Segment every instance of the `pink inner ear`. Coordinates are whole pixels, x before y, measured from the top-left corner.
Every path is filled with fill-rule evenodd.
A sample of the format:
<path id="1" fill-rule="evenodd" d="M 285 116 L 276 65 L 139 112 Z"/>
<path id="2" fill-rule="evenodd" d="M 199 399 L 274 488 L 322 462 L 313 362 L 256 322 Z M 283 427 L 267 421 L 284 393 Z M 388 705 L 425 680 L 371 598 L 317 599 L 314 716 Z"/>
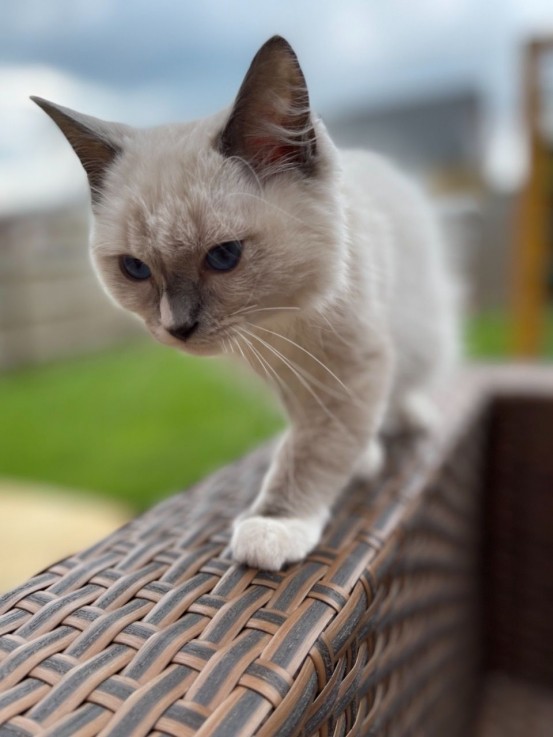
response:
<path id="1" fill-rule="evenodd" d="M 279 144 L 269 137 L 265 137 L 256 136 L 249 139 L 250 146 L 256 158 L 268 163 L 276 163 L 289 155 L 293 147 L 285 144 Z"/>

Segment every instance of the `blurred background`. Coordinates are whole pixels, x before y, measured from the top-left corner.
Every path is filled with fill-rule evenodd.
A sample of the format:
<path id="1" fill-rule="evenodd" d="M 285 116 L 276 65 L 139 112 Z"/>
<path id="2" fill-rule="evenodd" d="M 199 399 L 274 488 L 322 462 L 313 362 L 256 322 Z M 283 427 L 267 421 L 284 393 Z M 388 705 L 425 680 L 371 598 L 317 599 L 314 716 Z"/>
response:
<path id="1" fill-rule="evenodd" d="M 145 0 L 20 0 L 0 4 L 0 588 L 95 539 L 161 497 L 189 484 L 279 430 L 283 419 L 262 387 L 224 363 L 186 358 L 147 340 L 138 324 L 110 304 L 95 280 L 87 257 L 88 191 L 82 167 L 53 123 L 27 99 L 32 93 L 98 117 L 144 126 L 208 115 L 231 103 L 255 51 L 271 34 L 283 34 L 296 49 L 308 82 L 313 107 L 323 116 L 338 145 L 368 147 L 387 154 L 421 178 L 438 199 L 443 223 L 451 238 L 454 259 L 468 283 L 467 355 L 499 361 L 515 357 L 546 358 L 553 355 L 553 330 L 548 307 L 553 285 L 553 5 L 550 0 L 394 0 L 292 1 L 240 2 Z M 32 558 L 12 554 L 16 544 Z"/>

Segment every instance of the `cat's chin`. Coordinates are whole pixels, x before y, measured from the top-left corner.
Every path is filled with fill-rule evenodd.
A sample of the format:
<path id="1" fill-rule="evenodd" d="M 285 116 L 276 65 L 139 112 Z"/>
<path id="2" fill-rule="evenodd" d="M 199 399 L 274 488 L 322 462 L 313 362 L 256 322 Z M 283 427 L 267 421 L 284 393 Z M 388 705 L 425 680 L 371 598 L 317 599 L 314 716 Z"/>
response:
<path id="1" fill-rule="evenodd" d="M 171 346 L 186 354 L 200 356 L 218 356 L 222 354 L 222 348 L 216 344 L 186 344 L 179 341 L 169 343 Z"/>
<path id="2" fill-rule="evenodd" d="M 154 328 L 150 328 L 150 332 L 155 339 L 160 343 L 190 355 L 207 356 L 214 356 L 221 355 L 223 351 L 222 347 L 217 340 L 206 342 L 192 339 L 185 342 L 175 338 L 169 334 L 165 330 L 161 330 Z"/>

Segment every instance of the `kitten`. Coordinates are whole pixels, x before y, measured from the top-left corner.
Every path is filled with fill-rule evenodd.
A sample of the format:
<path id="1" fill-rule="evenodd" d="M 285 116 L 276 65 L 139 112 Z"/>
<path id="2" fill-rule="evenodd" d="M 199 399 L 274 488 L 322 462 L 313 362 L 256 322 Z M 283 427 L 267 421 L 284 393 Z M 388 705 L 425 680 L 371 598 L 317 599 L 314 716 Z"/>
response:
<path id="1" fill-rule="evenodd" d="M 236 354 L 274 387 L 291 420 L 252 507 L 234 525 L 231 547 L 235 560 L 272 571 L 302 558 L 316 546 L 339 492 L 354 473 L 375 473 L 383 458 L 379 435 L 385 425 L 424 424 L 429 413 L 428 392 L 455 362 L 459 342 L 452 285 L 443 263 L 442 246 L 429 207 L 417 189 L 380 157 L 366 152 L 338 152 L 319 118 L 310 112 L 306 83 L 294 52 L 282 37 L 273 37 L 262 46 L 249 68 L 232 108 L 200 121 L 141 130 L 89 117 L 33 97 L 58 125 L 81 160 L 89 180 L 94 218 L 91 249 L 94 266 L 109 295 L 121 306 L 140 316 L 153 336 L 161 342 L 194 354 Z"/>

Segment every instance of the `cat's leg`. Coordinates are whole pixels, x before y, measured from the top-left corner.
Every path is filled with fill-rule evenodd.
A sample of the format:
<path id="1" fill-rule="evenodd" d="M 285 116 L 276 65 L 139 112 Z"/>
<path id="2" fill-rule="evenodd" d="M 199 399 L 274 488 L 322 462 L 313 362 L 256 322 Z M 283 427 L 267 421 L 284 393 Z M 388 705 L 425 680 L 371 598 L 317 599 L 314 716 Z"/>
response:
<path id="1" fill-rule="evenodd" d="M 401 419 L 405 427 L 415 432 L 430 432 L 436 427 L 439 422 L 439 413 L 437 408 L 429 396 L 421 391 L 419 392 L 412 392 L 406 395 L 401 406 Z"/>
<path id="2" fill-rule="evenodd" d="M 358 397 L 363 395 L 364 401 L 355 403 L 326 400 L 324 409 L 316 403 L 304 406 L 303 420 L 296 419 L 277 451 L 263 483 L 262 490 L 249 511 L 235 523 L 231 544 L 233 556 L 237 561 L 267 570 L 279 570 L 284 564 L 301 560 L 315 547 L 327 522 L 332 504 L 353 474 L 361 456 L 371 440 L 376 439 L 383 417 L 389 388 L 390 360 L 388 352 L 384 349 L 372 357 L 371 364 L 356 380 Z"/>
<path id="3" fill-rule="evenodd" d="M 355 477 L 362 480 L 371 480 L 377 477 L 385 465 L 386 456 L 383 444 L 381 439 L 377 437 L 371 440 L 368 446 L 359 458 L 354 470 Z"/>
<path id="4" fill-rule="evenodd" d="M 439 424 L 440 416 L 438 409 L 428 394 L 422 390 L 412 390 L 400 396 L 390 407 L 384 423 L 384 430 L 386 434 L 417 433 L 429 433 Z"/>

